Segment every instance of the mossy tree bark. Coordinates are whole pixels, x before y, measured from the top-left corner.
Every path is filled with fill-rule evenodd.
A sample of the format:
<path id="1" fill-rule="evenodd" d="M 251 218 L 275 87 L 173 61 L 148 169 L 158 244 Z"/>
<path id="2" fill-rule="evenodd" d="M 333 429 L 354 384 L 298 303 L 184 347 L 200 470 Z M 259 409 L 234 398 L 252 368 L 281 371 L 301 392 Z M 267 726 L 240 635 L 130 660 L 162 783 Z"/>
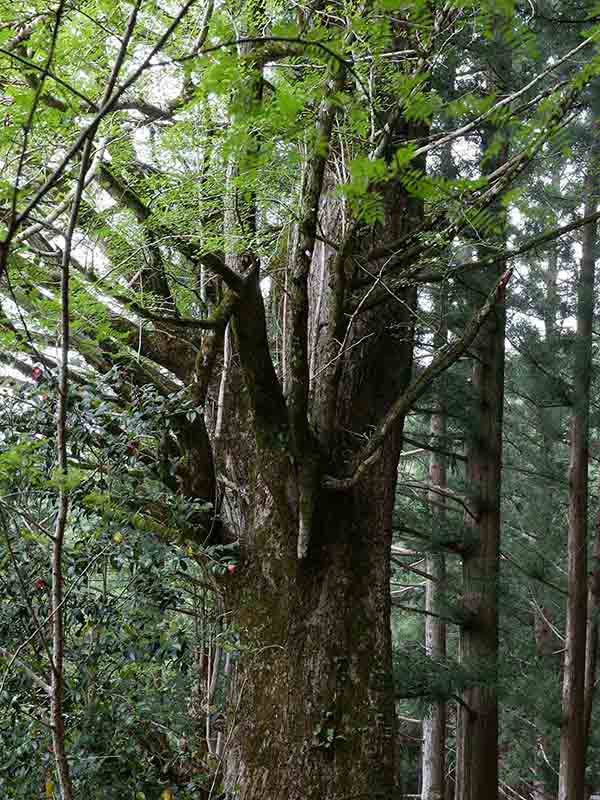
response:
<path id="1" fill-rule="evenodd" d="M 314 514 L 309 555 L 300 561 L 296 553 L 297 519 L 292 512 L 286 517 L 276 510 L 271 493 L 256 484 L 251 524 L 242 537 L 240 574 L 229 596 L 239 630 L 241 657 L 233 735 L 227 754 L 226 786 L 240 798 L 289 798 L 394 797 L 394 715 L 389 618 L 389 549 L 391 542 L 390 513 L 393 501 L 395 453 L 389 452 L 373 475 L 349 494 L 321 494 Z"/>
<path id="2" fill-rule="evenodd" d="M 325 263 L 326 283 L 315 268 L 314 284 L 292 251 L 290 273 L 293 286 L 288 301 L 286 395 L 269 353 L 262 297 L 257 278 L 241 292 L 233 313 L 234 349 L 232 363 L 240 365 L 238 376 L 244 387 L 219 443 L 219 458 L 243 481 L 246 499 L 229 494 L 229 525 L 240 541 L 240 569 L 228 586 L 228 602 L 239 630 L 241 655 L 230 741 L 225 756 L 226 787 L 242 800 L 361 797 L 390 798 L 395 797 L 395 715 L 390 626 L 390 556 L 392 519 L 402 419 L 391 427 L 379 455 L 367 473 L 343 491 L 326 487 L 322 476 L 350 468 L 369 431 L 377 424 L 411 379 L 415 291 L 407 288 L 401 304 L 384 303 L 353 318 L 351 328 L 336 305 L 346 293 L 338 284 L 348 267 L 333 250 L 323 251 L 306 240 L 309 225 L 303 221 L 303 249 Z M 406 199 L 398 183 L 388 193 L 385 226 L 396 236 L 420 218 L 420 205 Z M 311 199 L 305 210 L 319 208 L 322 224 L 338 220 L 336 207 L 314 193 L 314 174 L 304 182 Z M 377 231 L 365 232 L 364 239 L 348 228 L 348 255 L 376 242 Z M 236 431 L 244 416 L 252 431 L 244 438 Z M 299 548 L 304 513 L 309 536 Z M 322 170 L 320 196 L 329 179 Z M 309 353 L 308 330 L 316 331 Z M 295 334 L 300 326 L 305 332 L 304 340 Z"/>

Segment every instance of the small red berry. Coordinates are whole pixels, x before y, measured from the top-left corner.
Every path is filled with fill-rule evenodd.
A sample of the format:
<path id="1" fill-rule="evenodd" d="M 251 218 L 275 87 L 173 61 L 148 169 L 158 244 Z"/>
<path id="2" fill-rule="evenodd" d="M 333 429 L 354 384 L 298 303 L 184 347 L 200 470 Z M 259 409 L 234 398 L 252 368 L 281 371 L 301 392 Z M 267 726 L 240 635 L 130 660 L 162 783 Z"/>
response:
<path id="1" fill-rule="evenodd" d="M 47 587 L 46 581 L 40 578 L 35 581 L 35 585 L 37 589 L 41 591 L 46 589 Z"/>
<path id="2" fill-rule="evenodd" d="M 37 365 L 36 365 L 32 367 L 31 372 L 32 379 L 36 382 L 40 380 L 43 374 L 43 371 L 41 367 Z"/>
<path id="3" fill-rule="evenodd" d="M 230 565 L 227 565 L 227 571 L 231 574 L 235 573 L 237 568 L 236 565 L 232 564 L 228 564 Z"/>

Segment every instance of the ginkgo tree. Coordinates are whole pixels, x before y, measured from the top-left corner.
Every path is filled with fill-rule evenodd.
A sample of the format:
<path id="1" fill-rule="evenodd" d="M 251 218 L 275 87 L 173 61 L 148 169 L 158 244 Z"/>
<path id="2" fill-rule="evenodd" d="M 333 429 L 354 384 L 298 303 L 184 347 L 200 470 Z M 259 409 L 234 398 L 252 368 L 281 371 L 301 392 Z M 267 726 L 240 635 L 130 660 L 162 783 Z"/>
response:
<path id="1" fill-rule="evenodd" d="M 62 548 L 74 491 L 94 462 L 69 433 L 79 387 L 97 387 L 101 376 L 120 374 L 104 399 L 116 409 L 112 428 L 125 431 L 143 389 L 169 401 L 168 421 L 156 446 L 134 445 L 141 464 L 161 491 L 152 502 L 142 489 L 124 504 L 152 534 L 173 534 L 170 501 L 185 500 L 191 509 L 177 525 L 176 536 L 198 549 L 237 544 L 237 564 L 219 590 L 239 641 L 239 672 L 230 696 L 230 728 L 220 757 L 225 791 L 244 800 L 392 798 L 395 792 L 395 692 L 392 677 L 389 586 L 392 513 L 404 418 L 433 382 L 474 344 L 483 325 L 501 315 L 512 253 L 499 238 L 512 192 L 550 139 L 583 109 L 587 84 L 597 75 L 597 30 L 590 25 L 571 48 L 540 57 L 528 4 L 406 0 L 301 5 L 274 2 L 161 4 L 158 0 L 7 3 L 0 2 L 0 97 L 4 116 L 0 136 L 0 250 L 2 361 L 28 379 L 35 368 L 58 397 L 57 427 L 56 526 L 52 540 L 52 639 L 48 686 L 60 797 L 75 797 L 64 720 Z M 470 316 L 428 363 L 412 363 L 420 287 L 480 271 L 479 292 L 470 293 Z M 449 261 L 450 242 L 483 243 L 476 262 Z M 454 178 L 439 173 L 442 147 L 453 147 L 465 164 Z M 580 219 L 520 247 L 523 253 L 583 224 Z M 86 498 L 88 508 L 111 508 L 111 494 L 96 490 Z M 515 67 L 499 77 L 493 70 L 499 47 Z M 444 79 L 451 61 L 457 78 L 452 88 Z"/>

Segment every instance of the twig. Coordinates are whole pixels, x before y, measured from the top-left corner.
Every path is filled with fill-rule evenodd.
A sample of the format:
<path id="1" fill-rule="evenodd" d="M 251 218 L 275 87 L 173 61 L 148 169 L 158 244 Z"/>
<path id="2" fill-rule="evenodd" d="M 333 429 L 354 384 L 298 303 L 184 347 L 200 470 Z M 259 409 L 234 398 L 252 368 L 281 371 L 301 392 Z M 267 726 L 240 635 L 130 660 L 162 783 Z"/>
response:
<path id="1" fill-rule="evenodd" d="M 61 178 L 65 170 L 90 136 L 93 136 L 99 124 L 114 107 L 130 86 L 134 84 L 152 61 L 154 57 L 162 48 L 195 2 L 195 0 L 188 0 L 148 54 L 131 74 L 112 95 L 101 106 L 91 121 L 85 126 L 52 173 L 21 212 L 11 222 L 6 239 L 0 242 L 0 278 L 5 271 L 8 255 L 9 246 L 18 228 L 28 219 L 32 212 Z"/>
<path id="2" fill-rule="evenodd" d="M 7 523 L 3 509 L 0 513 L 3 524 L 3 529 L 8 553 L 20 586 L 22 595 L 32 620 L 36 626 L 35 634 L 39 632 L 42 646 L 48 658 L 50 664 L 52 667 L 52 656 L 43 629 L 43 625 L 39 624 L 37 615 L 30 600 L 26 585 L 18 565 L 10 539 Z"/>
<path id="3" fill-rule="evenodd" d="M 51 687 L 20 659 L 17 657 L 12 655 L 7 649 L 0 645 L 0 655 L 1 655 L 10 660 L 10 662 L 18 664 L 28 677 L 37 685 L 44 690 L 47 695 L 51 695 Z"/>
<path id="4" fill-rule="evenodd" d="M 19 655 L 22 650 L 36 637 L 43 626 L 52 620 L 55 614 L 53 610 L 46 618 L 26 640 L 20 644 L 8 665 L 3 677 L 0 686 L 0 696 L 4 690 L 7 678 L 13 663 Z M 95 556 L 76 579 L 73 584 L 63 597 L 62 604 L 64 605 L 69 596 L 79 584 L 85 576 L 103 554 L 114 545 L 111 543 L 104 548 L 100 553 Z"/>
<path id="5" fill-rule="evenodd" d="M 16 216 L 16 207 L 19 190 L 20 179 L 24 165 L 29 137 L 32 130 L 36 111 L 41 98 L 44 84 L 53 60 L 57 42 L 59 30 L 66 4 L 66 0 L 60 0 L 55 16 L 48 52 L 34 96 L 23 131 L 23 141 L 17 167 L 15 182 L 11 200 L 11 207 L 9 225 L 9 235 Z"/>

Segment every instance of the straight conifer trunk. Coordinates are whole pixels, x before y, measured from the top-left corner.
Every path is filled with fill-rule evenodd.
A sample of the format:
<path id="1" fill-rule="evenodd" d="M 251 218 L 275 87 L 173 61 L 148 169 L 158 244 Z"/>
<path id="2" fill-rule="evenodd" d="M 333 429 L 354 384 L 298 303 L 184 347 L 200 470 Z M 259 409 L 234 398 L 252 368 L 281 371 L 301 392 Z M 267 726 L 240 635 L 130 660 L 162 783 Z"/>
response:
<path id="1" fill-rule="evenodd" d="M 543 301 L 544 325 L 544 336 L 549 355 L 557 345 L 557 317 L 559 308 L 558 279 L 559 263 L 557 242 L 553 242 L 548 249 L 546 267 L 543 274 L 545 293 Z M 555 661 L 551 668 L 555 670 L 558 679 L 563 644 L 552 629 L 552 608 L 544 606 L 539 608 L 534 607 L 533 616 L 534 636 L 537 657 L 548 662 Z M 532 785 L 532 800 L 555 800 L 555 794 L 548 789 L 546 754 L 548 750 L 549 734 L 547 722 L 541 718 L 536 721 L 538 729 L 535 751 L 535 770 Z M 557 438 L 555 431 L 557 424 L 555 420 L 557 409 L 541 407 L 537 409 L 542 437 L 541 457 L 544 471 L 552 475 Z M 545 510 L 544 532 L 549 537 L 554 524 L 552 507 L 548 506 Z M 557 168 L 552 175 L 551 188 L 555 197 L 560 195 L 560 175 Z"/>
<path id="2" fill-rule="evenodd" d="M 498 599 L 497 594 L 500 533 L 500 499 L 504 362 L 505 309 L 503 301 L 497 305 L 473 347 L 475 359 L 472 377 L 472 390 L 476 393 L 475 430 L 467 451 L 467 480 L 471 493 L 470 514 L 466 519 L 467 530 L 472 530 L 473 540 L 467 544 L 463 558 L 463 606 L 467 619 L 461 631 L 460 658 L 465 667 L 478 675 L 478 683 L 467 689 L 458 710 L 457 779 L 456 800 L 496 799 L 498 794 L 498 707 L 496 681 L 498 649 Z"/>
<path id="3" fill-rule="evenodd" d="M 445 800 L 446 724 L 446 704 L 442 702 L 431 703 L 428 716 L 423 719 L 422 779 L 421 800 Z M 446 656 L 446 624 L 440 617 L 439 599 L 446 578 L 445 558 L 442 553 L 429 552 L 426 558 L 426 571 L 431 577 L 426 586 L 425 606 L 427 614 L 425 618 L 425 649 L 429 658 L 441 660 Z M 436 391 L 435 410 L 431 417 L 431 446 L 445 450 L 447 422 L 443 381 Z M 433 451 L 430 458 L 429 480 L 432 485 L 443 489 L 447 487 L 447 472 L 446 455 Z M 437 351 L 446 344 L 448 331 L 446 315 L 445 288 L 442 288 L 437 305 L 438 328 L 434 337 L 434 347 Z M 430 492 L 429 501 L 433 504 L 434 519 L 443 520 L 445 499 L 440 493 Z"/>
<path id="4" fill-rule="evenodd" d="M 592 563 L 589 569 L 590 573 L 587 604 L 587 621 L 586 640 L 584 706 L 584 732 L 586 753 L 589 743 L 592 710 L 594 698 L 598 656 L 599 634 L 600 590 L 600 510 L 597 510 L 595 518 L 595 532 L 591 555 Z M 597 176 L 593 174 L 594 178 L 592 192 L 596 195 L 598 184 Z M 597 240 L 598 234 L 597 226 L 594 235 L 595 256 L 597 256 Z M 597 148 L 594 148 L 595 160 L 591 168 L 597 167 Z M 589 205 L 597 208 L 597 200 Z"/>
<path id="5" fill-rule="evenodd" d="M 595 535 L 592 550 L 592 565 L 588 593 L 585 672 L 584 733 L 587 747 L 589 743 L 589 739 L 591 724 L 591 717 L 595 692 L 595 685 L 597 668 L 599 637 L 599 626 L 598 615 L 600 611 L 600 510 L 595 513 Z"/>
<path id="6" fill-rule="evenodd" d="M 463 610 L 466 618 L 461 628 L 459 652 L 461 662 L 473 675 L 473 685 L 466 689 L 457 710 L 457 739 L 456 800 L 495 800 L 498 796 L 498 709 L 497 686 L 498 632 L 498 574 L 499 568 L 503 398 L 504 394 L 505 318 L 505 302 L 503 293 L 470 349 L 473 355 L 472 386 L 473 403 L 466 451 L 467 463 L 466 471 L 469 511 L 465 516 L 466 540 L 463 556 Z M 472 280 L 470 296 L 474 305 L 484 295 L 490 285 L 505 268 L 501 263 L 494 271 Z M 508 147 L 504 143 L 494 160 L 498 166 L 506 160 Z M 490 144 L 495 131 L 485 130 L 484 147 Z M 480 248 L 482 258 L 487 257 L 486 248 Z M 504 211 L 497 207 L 499 221 Z"/>
<path id="7" fill-rule="evenodd" d="M 573 401 L 570 435 L 568 538 L 568 590 L 566 632 L 566 646 L 563 676 L 559 779 L 559 800 L 583 800 L 585 780 L 585 734 L 584 701 L 587 598 L 587 546 L 589 415 L 594 297 L 595 266 L 597 247 L 597 224 L 591 223 L 584 227 L 577 299 L 577 323 L 574 364 Z M 597 209 L 596 186 L 596 158 L 592 156 L 585 182 L 585 214 L 591 214 Z"/>

